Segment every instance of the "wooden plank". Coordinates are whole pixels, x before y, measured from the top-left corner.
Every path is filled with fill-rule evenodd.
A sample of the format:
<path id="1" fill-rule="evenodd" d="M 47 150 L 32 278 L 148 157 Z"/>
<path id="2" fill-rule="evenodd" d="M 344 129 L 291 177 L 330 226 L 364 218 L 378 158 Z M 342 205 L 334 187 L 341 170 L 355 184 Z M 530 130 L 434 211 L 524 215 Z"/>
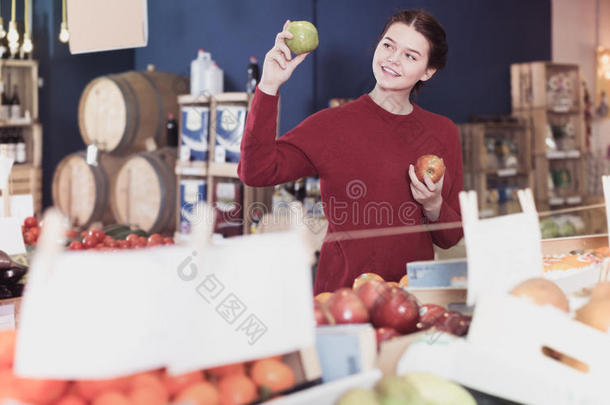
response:
<path id="1" fill-rule="evenodd" d="M 543 256 L 544 255 L 564 254 L 574 250 L 593 249 L 600 247 L 608 246 L 608 234 L 600 234 L 598 235 L 591 235 L 568 237 L 549 239 L 544 239 L 541 243 Z"/>

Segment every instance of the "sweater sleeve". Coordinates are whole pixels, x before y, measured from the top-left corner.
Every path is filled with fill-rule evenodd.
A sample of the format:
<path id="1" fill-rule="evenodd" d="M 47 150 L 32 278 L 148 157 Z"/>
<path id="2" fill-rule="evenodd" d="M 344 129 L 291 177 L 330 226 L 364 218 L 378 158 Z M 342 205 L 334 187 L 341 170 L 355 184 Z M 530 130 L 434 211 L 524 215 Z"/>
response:
<path id="1" fill-rule="evenodd" d="M 439 218 L 435 221 L 428 221 L 432 224 L 454 222 L 461 222 L 461 212 L 459 202 L 459 193 L 463 188 L 462 154 L 458 131 L 456 125 L 451 122 L 451 127 L 447 134 L 448 144 L 446 151 L 448 157 L 447 161 L 445 178 L 442 191 L 443 199 Z M 458 228 L 433 231 L 431 233 L 433 241 L 436 245 L 444 249 L 448 249 L 458 243 L 463 236 L 463 228 Z"/>
<path id="2" fill-rule="evenodd" d="M 257 88 L 252 103 L 247 119 L 245 129 L 240 148 L 241 154 L 240 161 L 238 165 L 238 175 L 241 181 L 247 185 L 254 187 L 262 187 L 275 185 L 295 180 L 302 177 L 315 175 L 317 171 L 311 159 L 300 145 L 306 144 L 305 140 L 313 136 L 315 131 L 312 126 L 303 123 L 276 141 L 278 104 L 279 95 L 273 96 L 266 94 Z"/>

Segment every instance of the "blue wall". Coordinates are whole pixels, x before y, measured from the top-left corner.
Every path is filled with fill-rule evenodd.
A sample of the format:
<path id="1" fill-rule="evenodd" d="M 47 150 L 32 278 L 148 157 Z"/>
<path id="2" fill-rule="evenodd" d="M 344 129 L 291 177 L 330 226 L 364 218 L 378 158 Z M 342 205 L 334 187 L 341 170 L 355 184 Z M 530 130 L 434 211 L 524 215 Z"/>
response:
<path id="1" fill-rule="evenodd" d="M 402 0 L 309 0 L 305 1 L 249 0 L 211 0 L 149 1 L 149 44 L 146 48 L 81 55 L 70 55 L 67 46 L 57 41 L 61 12 L 61 1 L 35 1 L 35 58 L 40 59 L 40 73 L 46 84 L 40 91 L 40 109 L 44 132 L 44 204 L 50 204 L 50 187 L 53 171 L 59 160 L 69 153 L 85 148 L 78 131 L 77 108 L 79 97 L 88 81 L 100 75 L 134 69 L 144 69 L 150 62 L 160 70 L 188 75 L 190 63 L 199 48 L 208 50 L 224 71 L 226 91 L 244 91 L 248 56 L 257 56 L 262 61 L 286 19 L 312 21 L 317 25 L 320 35 L 320 46 L 297 70 L 289 82 L 282 87 L 281 131 L 285 132 L 315 111 L 326 106 L 331 97 L 356 97 L 370 90 L 374 84 L 371 62 L 376 40 L 387 18 L 400 8 L 423 8 L 433 13 L 446 29 L 450 46 L 448 66 L 430 81 L 431 87 L 423 89 L 416 101 L 425 108 L 448 116 L 457 122 L 467 121 L 471 114 L 506 114 L 510 112 L 509 64 L 516 62 L 551 59 L 551 0 Z M 1 0 L 5 20 L 10 6 L 8 0 Z"/>

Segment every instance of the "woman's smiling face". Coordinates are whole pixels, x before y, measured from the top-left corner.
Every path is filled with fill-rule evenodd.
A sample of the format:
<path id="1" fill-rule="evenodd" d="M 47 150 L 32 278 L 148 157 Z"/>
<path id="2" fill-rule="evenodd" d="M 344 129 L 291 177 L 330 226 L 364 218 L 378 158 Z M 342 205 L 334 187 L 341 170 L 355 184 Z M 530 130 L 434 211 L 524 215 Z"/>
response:
<path id="1" fill-rule="evenodd" d="M 429 51 L 430 46 L 426 38 L 411 26 L 401 23 L 394 23 L 388 29 L 378 44 L 373 59 L 373 71 L 378 86 L 385 90 L 406 90 L 410 91 L 417 82 L 427 80 L 435 73 L 436 69 L 428 68 Z"/>

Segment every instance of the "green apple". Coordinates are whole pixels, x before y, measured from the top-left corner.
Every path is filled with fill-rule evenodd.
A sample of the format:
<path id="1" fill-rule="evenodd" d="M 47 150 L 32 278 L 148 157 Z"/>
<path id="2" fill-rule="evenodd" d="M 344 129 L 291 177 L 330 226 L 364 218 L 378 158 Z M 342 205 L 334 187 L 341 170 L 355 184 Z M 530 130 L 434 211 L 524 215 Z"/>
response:
<path id="1" fill-rule="evenodd" d="M 316 49 L 319 43 L 318 34 L 316 27 L 308 21 L 293 21 L 288 25 L 287 30 L 293 35 L 293 39 L 287 39 L 286 43 L 290 50 L 295 54 L 300 54 L 312 51 Z"/>

